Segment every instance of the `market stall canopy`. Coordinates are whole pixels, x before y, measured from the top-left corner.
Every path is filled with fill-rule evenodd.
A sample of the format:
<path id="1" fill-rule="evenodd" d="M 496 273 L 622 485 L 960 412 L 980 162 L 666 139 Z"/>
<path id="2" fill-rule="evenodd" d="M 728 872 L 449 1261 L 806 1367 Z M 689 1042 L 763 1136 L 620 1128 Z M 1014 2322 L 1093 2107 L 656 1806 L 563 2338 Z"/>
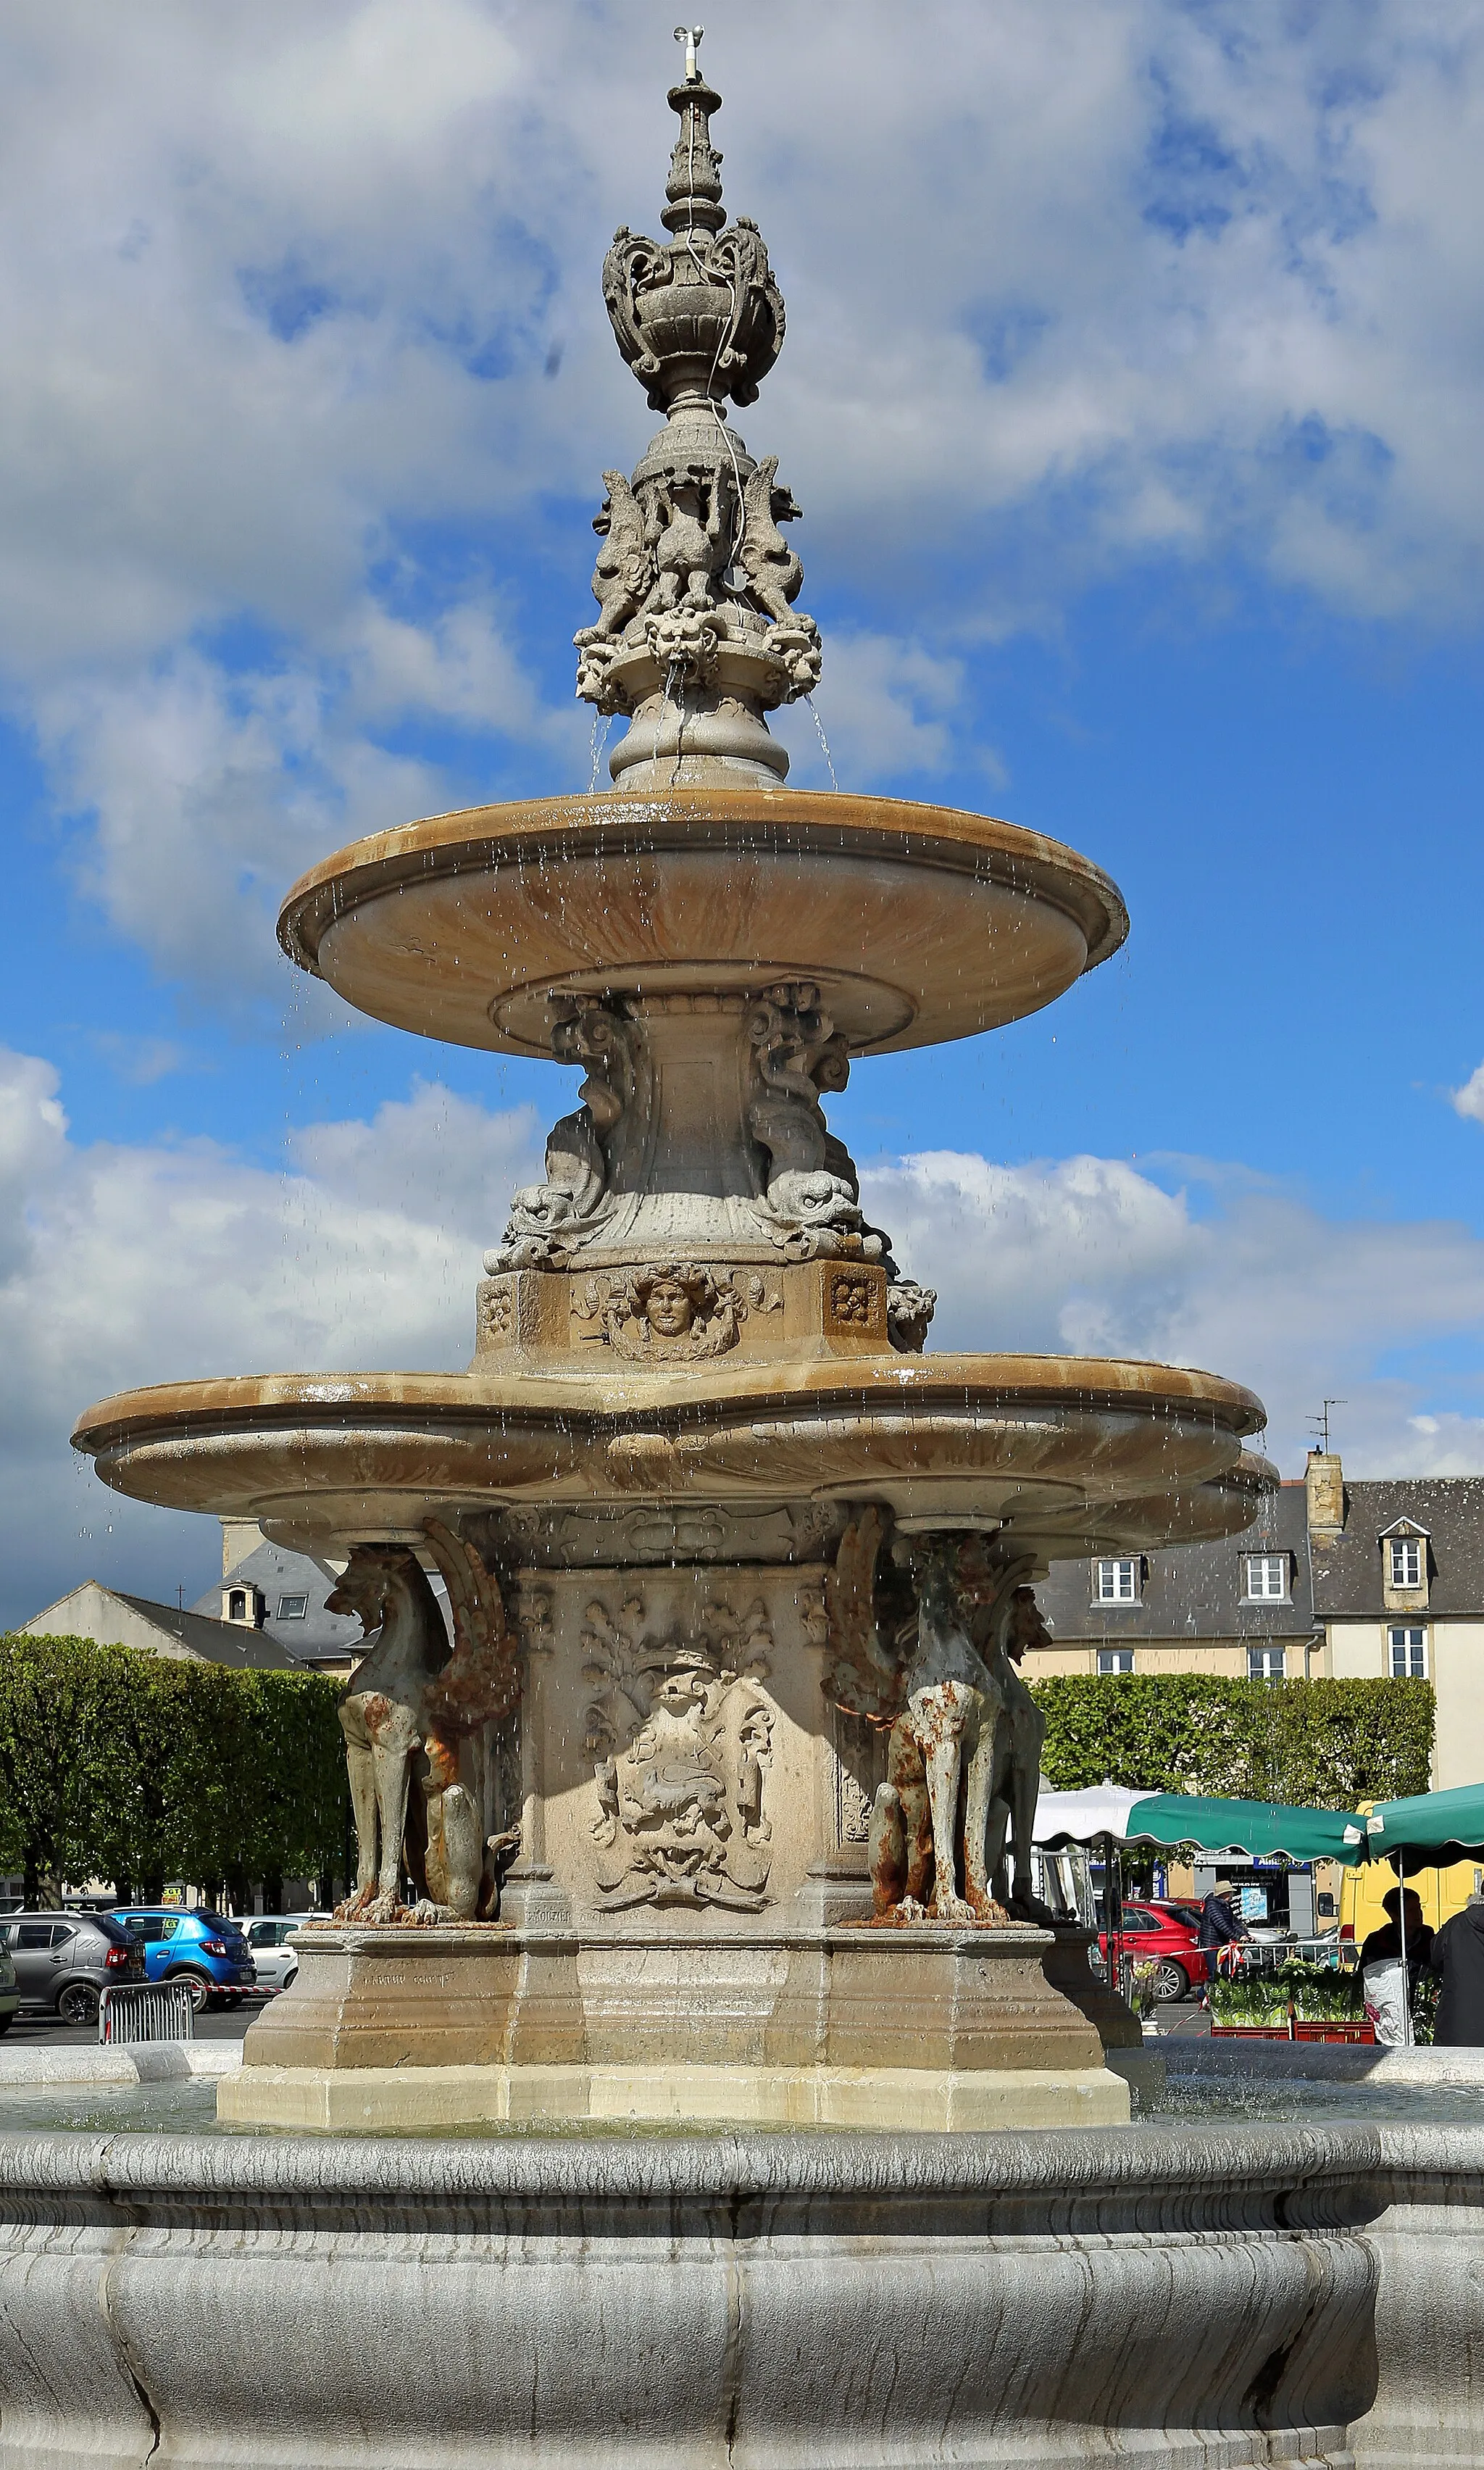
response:
<path id="1" fill-rule="evenodd" d="M 1106 1835 L 1123 1842 L 1129 1810 L 1155 1798 L 1147 1791 L 1119 1787 L 1107 1783 L 1099 1787 L 1076 1792 L 1059 1792 L 1042 1789 L 1038 1796 L 1032 1839 L 1038 1849 L 1051 1850 L 1069 1845 L 1085 1845 Z"/>
<path id="2" fill-rule="evenodd" d="M 1365 1822 L 1370 1857 L 1379 1861 L 1393 1856 L 1409 1872 L 1421 1868 L 1446 1867 L 1470 1857 L 1484 1855 L 1484 1784 L 1476 1784 L 1375 1804 Z"/>
<path id="3" fill-rule="evenodd" d="M 1319 1810 L 1243 1800 L 1164 1794 L 1141 1794 L 1107 1784 L 1082 1793 L 1044 1793 L 1039 1797 L 1032 1839 L 1041 1847 L 1088 1842 L 1105 1834 L 1125 1845 L 1147 1843 L 1168 1848 L 1189 1843 L 1214 1853 L 1242 1853 L 1254 1858 L 1284 1856 L 1295 1861 L 1332 1860 L 1355 1867 L 1368 1858 L 1366 1822 L 1356 1812 Z M 1476 1796 L 1477 1807 L 1484 1818 L 1484 1790 Z"/>

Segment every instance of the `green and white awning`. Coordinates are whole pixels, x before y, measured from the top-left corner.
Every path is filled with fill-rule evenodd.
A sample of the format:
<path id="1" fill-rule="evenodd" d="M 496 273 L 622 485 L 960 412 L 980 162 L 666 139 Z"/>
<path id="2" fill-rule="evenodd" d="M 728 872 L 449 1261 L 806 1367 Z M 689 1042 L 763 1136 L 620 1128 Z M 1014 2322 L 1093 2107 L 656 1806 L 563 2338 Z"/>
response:
<path id="1" fill-rule="evenodd" d="M 1376 1804 L 1364 1822 L 1371 1859 L 1379 1861 L 1396 1854 L 1407 1870 L 1440 1867 L 1484 1854 L 1484 1784 L 1476 1784 Z"/>
<path id="2" fill-rule="evenodd" d="M 1376 1853 L 1374 1838 L 1368 1844 L 1367 1822 L 1355 1812 L 1319 1810 L 1246 1800 L 1136 1792 L 1108 1784 L 1076 1793 L 1041 1792 L 1032 1838 L 1043 1849 L 1110 1837 L 1121 1845 L 1149 1844 L 1168 1849 L 1190 1843 L 1212 1853 L 1262 1858 L 1285 1857 L 1297 1862 L 1330 1860 L 1356 1867 Z M 1484 1812 L 1483 1790 L 1477 1797 Z"/>

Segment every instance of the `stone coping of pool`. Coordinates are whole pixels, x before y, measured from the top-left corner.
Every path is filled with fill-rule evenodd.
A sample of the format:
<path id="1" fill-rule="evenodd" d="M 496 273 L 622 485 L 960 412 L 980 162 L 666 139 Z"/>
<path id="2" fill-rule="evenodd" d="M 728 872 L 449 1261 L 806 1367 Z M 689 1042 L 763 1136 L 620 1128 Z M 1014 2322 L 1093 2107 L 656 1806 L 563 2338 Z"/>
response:
<path id="1" fill-rule="evenodd" d="M 1069 2465 L 1118 2460 L 1124 2470 L 1353 2470 L 1472 2464 L 1484 2458 L 1484 2387 L 1472 2372 L 1484 2196 L 1484 2130 L 1180 2125 L 1107 2132 L 954 2136 L 836 2132 L 518 2135 L 475 2141 L 69 2133 L 0 2137 L 0 2463 L 8 2470 L 141 2470 L 150 2460 L 331 2470 L 371 2459 L 383 2470 L 512 2470 L 530 2461 L 683 2470 L 692 2465 Z"/>
<path id="2" fill-rule="evenodd" d="M 242 2064 L 242 2043 L 224 2042 L 25 2048 L 0 2050 L 0 2090 L 77 2085 L 125 2086 L 197 2078 L 220 2078 L 236 2072 Z"/>
<path id="3" fill-rule="evenodd" d="M 1484 2086 L 1484 2048 L 1421 2046 L 1406 2049 L 1362 2045 L 1245 2040 L 1230 2042 L 1171 2034 L 1146 2045 L 1146 2054 L 1162 2059 L 1169 2078 L 1259 2078 L 1372 2084 L 1382 2086 Z"/>

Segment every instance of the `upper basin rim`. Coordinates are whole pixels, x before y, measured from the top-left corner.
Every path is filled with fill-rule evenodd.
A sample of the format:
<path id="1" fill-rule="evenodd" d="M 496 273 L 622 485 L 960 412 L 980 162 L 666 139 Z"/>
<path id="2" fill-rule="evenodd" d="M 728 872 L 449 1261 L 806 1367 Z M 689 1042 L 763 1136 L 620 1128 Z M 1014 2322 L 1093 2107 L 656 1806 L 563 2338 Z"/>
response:
<path id="1" fill-rule="evenodd" d="M 525 851 L 560 846 L 583 854 L 634 841 L 640 808 L 645 848 L 663 848 L 665 825 L 687 827 L 678 848 L 694 849 L 691 832 L 698 819 L 742 831 L 760 830 L 782 849 L 881 843 L 906 855 L 910 850 L 974 851 L 1024 873 L 1026 890 L 1041 890 L 1076 917 L 1088 941 L 1084 973 L 1113 955 L 1128 936 L 1129 917 L 1119 888 L 1102 869 L 1062 842 L 1007 820 L 938 804 L 854 793 L 794 790 L 677 787 L 659 796 L 615 789 L 451 810 L 366 836 L 328 855 L 297 879 L 281 903 L 277 940 L 291 961 L 316 975 L 319 940 L 333 916 L 393 889 L 402 880 L 460 872 L 475 855 L 515 860 Z"/>
<path id="2" fill-rule="evenodd" d="M 686 1421 L 753 1406 L 782 1415 L 817 1400 L 836 1412 L 853 1396 L 878 1413 L 898 1398 L 926 1411 L 940 1399 L 959 1405 L 1047 1401 L 1150 1414 L 1192 1413 L 1210 1418 L 1241 1438 L 1264 1429 L 1267 1418 L 1261 1400 L 1245 1386 L 1201 1370 L 1131 1360 L 1022 1355 L 944 1355 L 801 1360 L 781 1383 L 779 1363 L 710 1374 L 702 1391 L 693 1376 L 644 1375 L 640 1383 L 612 1384 L 559 1375 L 454 1373 L 334 1372 L 229 1376 L 136 1387 L 99 1402 L 78 1418 L 72 1445 L 91 1454 L 162 1425 L 244 1424 L 261 1417 L 315 1420 L 387 1411 L 415 1420 L 500 1412 L 543 1419 L 583 1414 L 623 1428 L 680 1413 Z M 619 1404 L 608 1392 L 620 1385 L 626 1393 Z"/>

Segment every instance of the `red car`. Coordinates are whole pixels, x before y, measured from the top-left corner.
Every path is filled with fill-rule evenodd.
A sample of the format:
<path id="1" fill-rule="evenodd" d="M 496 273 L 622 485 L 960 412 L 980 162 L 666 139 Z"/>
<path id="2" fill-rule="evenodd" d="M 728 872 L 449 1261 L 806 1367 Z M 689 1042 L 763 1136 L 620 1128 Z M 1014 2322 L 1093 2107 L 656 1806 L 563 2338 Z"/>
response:
<path id="1" fill-rule="evenodd" d="M 1125 1902 L 1123 1941 L 1126 1956 L 1136 1963 L 1153 1961 L 1158 1967 L 1154 1985 L 1155 1996 L 1162 2001 L 1179 2000 L 1204 1985 L 1207 1975 L 1205 1952 L 1198 1946 L 1195 1921 L 1170 1904 Z M 1107 1952 L 1106 1932 L 1100 1932 L 1099 1946 L 1105 1963 Z"/>

